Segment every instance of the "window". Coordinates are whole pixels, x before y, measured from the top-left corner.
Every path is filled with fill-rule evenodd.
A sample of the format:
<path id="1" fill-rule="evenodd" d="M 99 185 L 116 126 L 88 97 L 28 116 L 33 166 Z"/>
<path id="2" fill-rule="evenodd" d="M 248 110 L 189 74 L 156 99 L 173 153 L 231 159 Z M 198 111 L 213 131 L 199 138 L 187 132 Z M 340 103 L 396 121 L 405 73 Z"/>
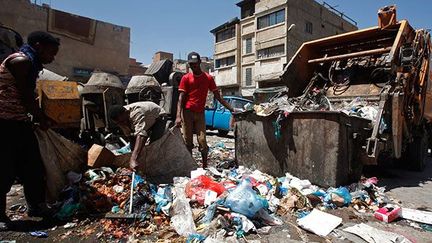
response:
<path id="1" fill-rule="evenodd" d="M 232 99 L 231 102 L 231 106 L 235 109 L 240 109 L 244 111 L 245 109 L 245 107 L 249 102 L 242 100 Z"/>
<path id="2" fill-rule="evenodd" d="M 235 61 L 235 56 L 230 56 L 230 57 L 218 59 L 215 60 L 215 68 L 220 68 L 228 66 L 234 65 Z"/>
<path id="3" fill-rule="evenodd" d="M 285 52 L 284 48 L 286 47 L 283 45 L 277 45 L 279 46 L 274 46 L 272 47 L 259 50 L 258 50 L 257 54 L 257 58 L 259 59 L 275 57 L 283 55 Z"/>
<path id="4" fill-rule="evenodd" d="M 274 25 L 281 23 L 283 23 L 285 20 L 285 10 L 283 9 L 272 13 L 258 18 L 258 29 L 260 29 Z"/>
<path id="5" fill-rule="evenodd" d="M 306 20 L 305 32 L 311 34 L 313 34 L 313 24 L 311 22 L 307 21 Z"/>
<path id="6" fill-rule="evenodd" d="M 245 54 L 253 53 L 252 52 L 252 38 L 249 38 L 245 39 Z"/>
<path id="7" fill-rule="evenodd" d="M 245 86 L 251 86 L 252 84 L 252 68 L 246 68 L 245 71 Z"/>
<path id="8" fill-rule="evenodd" d="M 216 37 L 216 42 L 220 42 L 231 38 L 235 37 L 235 27 L 230 27 L 230 28 L 223 30 L 219 32 L 217 32 Z"/>

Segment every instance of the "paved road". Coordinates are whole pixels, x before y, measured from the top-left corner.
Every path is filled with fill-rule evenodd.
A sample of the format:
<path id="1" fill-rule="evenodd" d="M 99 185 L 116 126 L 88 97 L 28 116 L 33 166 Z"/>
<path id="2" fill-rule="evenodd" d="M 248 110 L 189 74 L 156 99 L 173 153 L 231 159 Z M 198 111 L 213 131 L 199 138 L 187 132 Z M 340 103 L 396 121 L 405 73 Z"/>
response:
<path id="1" fill-rule="evenodd" d="M 386 178 L 382 178 L 379 184 L 381 186 L 385 186 L 388 191 L 388 195 L 396 199 L 400 200 L 404 207 L 416 208 L 420 208 L 432 211 L 432 160 L 430 157 L 425 168 L 424 172 L 415 172 L 403 170 L 388 170 L 392 175 Z"/>

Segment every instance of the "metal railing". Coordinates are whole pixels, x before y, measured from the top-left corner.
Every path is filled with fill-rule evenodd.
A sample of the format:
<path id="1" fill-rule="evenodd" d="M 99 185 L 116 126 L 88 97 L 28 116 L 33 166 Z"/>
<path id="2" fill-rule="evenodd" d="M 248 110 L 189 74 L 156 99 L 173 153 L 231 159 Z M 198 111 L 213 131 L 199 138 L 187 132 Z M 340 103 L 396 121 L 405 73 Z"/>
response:
<path id="1" fill-rule="evenodd" d="M 323 1 L 322 5 L 327 8 L 331 11 L 338 15 L 342 18 L 347 20 L 353 23 L 353 24 L 357 26 L 358 25 L 357 21 L 356 21 L 348 16 L 342 12 L 338 10 L 329 4 L 324 1 Z"/>

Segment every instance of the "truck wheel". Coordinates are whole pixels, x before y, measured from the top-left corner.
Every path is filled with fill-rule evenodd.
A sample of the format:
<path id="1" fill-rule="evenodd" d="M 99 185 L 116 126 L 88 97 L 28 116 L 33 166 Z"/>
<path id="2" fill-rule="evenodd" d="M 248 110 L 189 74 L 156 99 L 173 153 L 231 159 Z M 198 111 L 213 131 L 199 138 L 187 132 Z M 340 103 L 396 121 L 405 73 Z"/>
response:
<path id="1" fill-rule="evenodd" d="M 218 132 L 219 136 L 220 136 L 224 137 L 228 135 L 229 131 L 223 130 L 218 130 Z"/>
<path id="2" fill-rule="evenodd" d="M 422 171 L 425 169 L 428 152 L 428 137 L 425 130 L 425 132 L 421 135 L 417 136 L 415 136 L 412 143 L 408 144 L 407 150 L 406 153 L 406 164 L 410 170 L 418 171 Z"/>

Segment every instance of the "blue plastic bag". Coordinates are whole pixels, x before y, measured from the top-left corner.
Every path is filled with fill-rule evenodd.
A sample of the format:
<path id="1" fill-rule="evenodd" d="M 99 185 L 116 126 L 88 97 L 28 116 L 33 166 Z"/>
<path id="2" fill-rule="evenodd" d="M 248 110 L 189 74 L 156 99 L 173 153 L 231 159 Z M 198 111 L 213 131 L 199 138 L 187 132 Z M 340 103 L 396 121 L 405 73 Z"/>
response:
<path id="1" fill-rule="evenodd" d="M 225 206 L 230 208 L 234 212 L 242 214 L 250 218 L 254 216 L 260 209 L 268 207 L 268 203 L 266 199 L 259 197 L 256 193 L 252 188 L 250 181 L 246 179 L 241 182 L 239 186 L 232 191 L 227 197 L 225 202 Z"/>
<path id="2" fill-rule="evenodd" d="M 167 186 L 165 187 L 161 187 L 157 190 L 158 191 L 152 190 L 152 194 L 154 197 L 155 203 L 157 204 L 156 211 L 157 213 L 161 212 L 163 207 L 164 207 L 169 204 L 168 203 L 172 202 L 172 194 L 171 187 Z"/>
<path id="3" fill-rule="evenodd" d="M 209 206 L 208 207 L 205 213 L 205 216 L 198 222 L 201 224 L 210 224 L 214 217 L 216 211 L 217 203 L 215 202 Z"/>
<path id="4" fill-rule="evenodd" d="M 330 188 L 327 192 L 324 198 L 324 201 L 326 205 L 332 208 L 336 208 L 337 206 L 333 203 L 332 198 L 332 194 L 335 194 L 344 199 L 344 206 L 348 206 L 351 203 L 352 197 L 350 193 L 347 188 L 343 187 L 340 187 L 336 189 L 334 188 Z"/>

